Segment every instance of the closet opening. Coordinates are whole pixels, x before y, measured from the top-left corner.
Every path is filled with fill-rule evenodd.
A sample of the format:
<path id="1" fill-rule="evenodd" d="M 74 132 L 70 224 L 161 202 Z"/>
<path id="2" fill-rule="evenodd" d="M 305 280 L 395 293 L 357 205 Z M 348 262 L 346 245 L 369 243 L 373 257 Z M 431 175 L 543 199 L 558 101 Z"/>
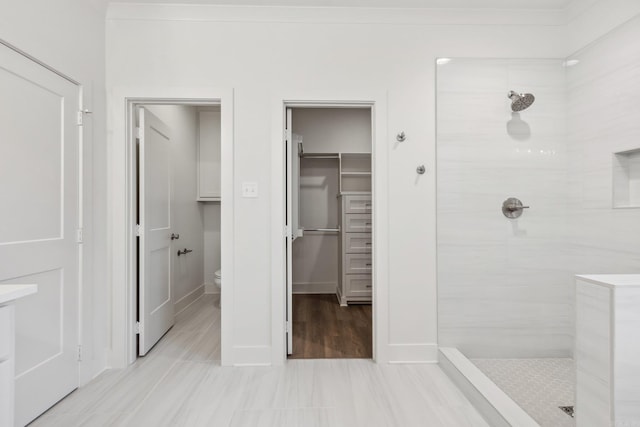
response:
<path id="1" fill-rule="evenodd" d="M 287 106 L 286 111 L 286 167 L 287 351 L 288 359 L 353 358 L 373 358 L 372 302 L 373 294 L 373 232 L 372 139 L 372 107 L 360 106 Z"/>
<path id="2" fill-rule="evenodd" d="M 132 104 L 134 153 L 135 185 L 135 285 L 136 356 L 176 356 L 176 352 L 181 352 L 183 357 L 195 357 L 204 362 L 220 364 L 221 356 L 221 223 L 221 107 L 219 102 L 197 103 L 177 103 L 146 102 Z"/>

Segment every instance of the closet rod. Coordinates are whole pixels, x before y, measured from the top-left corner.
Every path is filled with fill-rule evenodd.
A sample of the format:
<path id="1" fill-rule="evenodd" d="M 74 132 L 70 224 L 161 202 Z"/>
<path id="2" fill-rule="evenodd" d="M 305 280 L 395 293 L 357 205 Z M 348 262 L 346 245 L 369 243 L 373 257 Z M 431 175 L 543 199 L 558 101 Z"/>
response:
<path id="1" fill-rule="evenodd" d="M 304 232 L 311 231 L 330 232 L 336 232 L 336 233 L 340 232 L 340 229 L 338 228 L 304 228 L 303 230 Z"/>

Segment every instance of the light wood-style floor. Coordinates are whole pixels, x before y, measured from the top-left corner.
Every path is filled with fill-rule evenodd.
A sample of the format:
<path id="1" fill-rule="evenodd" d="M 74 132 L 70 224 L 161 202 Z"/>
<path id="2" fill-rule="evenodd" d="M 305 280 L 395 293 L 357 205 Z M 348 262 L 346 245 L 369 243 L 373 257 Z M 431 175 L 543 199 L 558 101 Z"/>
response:
<path id="1" fill-rule="evenodd" d="M 218 361 L 220 353 L 220 322 L 219 309 L 211 296 L 205 295 L 178 316 L 177 323 L 146 357 L 140 359 L 127 369 L 106 371 L 90 383 L 70 395 L 34 422 L 32 426 L 74 427 L 113 426 L 158 427 L 162 426 L 245 427 L 365 427 L 389 426 L 408 427 L 439 427 L 488 426 L 481 417 L 437 365 L 381 365 L 362 359 L 294 360 L 277 367 L 221 367 Z"/>
<path id="2" fill-rule="evenodd" d="M 345 358 L 372 358 L 372 314 L 371 305 L 351 305 L 347 307 L 341 307 L 335 294 L 295 294 L 293 298 L 293 354 L 288 357 L 292 359 Z"/>

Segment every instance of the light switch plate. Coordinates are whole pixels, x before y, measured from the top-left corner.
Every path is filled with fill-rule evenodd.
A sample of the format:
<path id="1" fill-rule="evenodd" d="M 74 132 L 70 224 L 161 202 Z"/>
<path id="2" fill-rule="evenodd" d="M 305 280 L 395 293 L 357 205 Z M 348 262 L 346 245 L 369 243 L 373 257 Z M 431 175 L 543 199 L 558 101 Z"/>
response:
<path id="1" fill-rule="evenodd" d="M 242 197 L 245 198 L 257 198 L 258 196 L 258 184 L 254 182 L 244 182 L 246 183 L 242 183 Z"/>

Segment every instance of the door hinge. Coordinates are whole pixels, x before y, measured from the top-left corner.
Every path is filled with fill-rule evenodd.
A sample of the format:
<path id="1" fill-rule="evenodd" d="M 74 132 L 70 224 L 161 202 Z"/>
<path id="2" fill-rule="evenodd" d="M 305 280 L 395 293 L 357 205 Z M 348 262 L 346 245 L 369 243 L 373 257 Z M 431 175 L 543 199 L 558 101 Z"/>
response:
<path id="1" fill-rule="evenodd" d="M 136 127 L 135 130 L 135 138 L 140 139 L 144 138 L 143 137 L 143 132 L 142 128 L 138 127 Z"/>
<path id="2" fill-rule="evenodd" d="M 80 228 L 76 230 L 76 243 L 83 243 L 83 230 L 84 229 Z"/>
<path id="3" fill-rule="evenodd" d="M 289 226 L 285 226 L 284 229 L 284 234 L 285 238 L 289 238 L 291 233 L 291 228 Z"/>
<path id="4" fill-rule="evenodd" d="M 77 360 L 78 362 L 82 361 L 82 346 L 80 345 L 78 345 L 77 351 L 78 349 L 77 356 Z"/>
<path id="5" fill-rule="evenodd" d="M 142 327 L 140 323 L 141 322 L 136 322 L 135 327 L 135 332 L 136 334 L 140 334 L 142 331 Z"/>
<path id="6" fill-rule="evenodd" d="M 291 323 L 290 321 L 286 321 L 285 325 L 286 331 L 284 331 L 288 334 L 291 334 L 292 330 L 291 332 Z"/>
<path id="7" fill-rule="evenodd" d="M 82 126 L 84 123 L 84 115 L 87 114 L 92 114 L 92 111 L 88 110 L 89 109 L 85 109 L 77 112 L 77 124 L 78 126 Z"/>
<path id="8" fill-rule="evenodd" d="M 135 235 L 137 236 L 141 236 L 142 234 L 142 228 L 140 224 L 136 224 L 135 231 Z"/>

